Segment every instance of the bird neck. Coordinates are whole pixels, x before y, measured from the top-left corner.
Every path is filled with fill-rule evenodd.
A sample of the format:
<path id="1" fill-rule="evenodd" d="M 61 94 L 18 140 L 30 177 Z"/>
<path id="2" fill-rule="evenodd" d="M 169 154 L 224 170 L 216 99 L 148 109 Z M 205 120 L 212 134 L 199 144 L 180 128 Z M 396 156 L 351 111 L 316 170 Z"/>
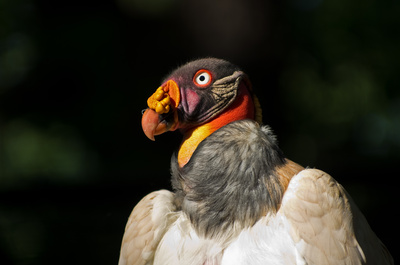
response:
<path id="1" fill-rule="evenodd" d="M 193 128 L 184 133 L 183 141 L 182 142 L 178 154 L 178 163 L 181 168 L 188 163 L 192 155 L 196 149 L 199 144 L 206 138 L 214 132 L 224 126 L 234 121 L 246 119 L 254 119 L 255 113 L 255 109 L 253 101 L 251 96 L 248 90 L 244 85 L 240 85 L 237 98 L 230 106 L 219 115 L 211 121 Z"/>

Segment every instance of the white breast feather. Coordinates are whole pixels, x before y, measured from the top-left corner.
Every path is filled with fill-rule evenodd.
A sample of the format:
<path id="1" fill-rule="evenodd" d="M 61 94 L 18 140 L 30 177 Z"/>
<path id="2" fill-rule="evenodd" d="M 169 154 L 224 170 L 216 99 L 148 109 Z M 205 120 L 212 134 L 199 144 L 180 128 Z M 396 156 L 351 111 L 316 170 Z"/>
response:
<path id="1" fill-rule="evenodd" d="M 154 265 L 175 265 L 180 264 L 201 265 L 205 264 L 210 265 L 218 265 L 223 253 L 223 248 L 218 243 L 213 240 L 201 238 L 198 237 L 189 221 L 185 215 L 181 214 L 174 224 L 170 228 L 161 241 L 156 251 Z"/>
<path id="2" fill-rule="evenodd" d="M 293 241 L 288 232 L 288 224 L 285 217 L 279 214 L 273 217 L 265 217 L 257 223 L 250 229 L 244 230 L 239 236 L 226 250 L 225 250 L 221 265 L 250 265 L 272 264 L 276 265 L 299 264 L 304 264 L 304 261 L 299 257 Z"/>

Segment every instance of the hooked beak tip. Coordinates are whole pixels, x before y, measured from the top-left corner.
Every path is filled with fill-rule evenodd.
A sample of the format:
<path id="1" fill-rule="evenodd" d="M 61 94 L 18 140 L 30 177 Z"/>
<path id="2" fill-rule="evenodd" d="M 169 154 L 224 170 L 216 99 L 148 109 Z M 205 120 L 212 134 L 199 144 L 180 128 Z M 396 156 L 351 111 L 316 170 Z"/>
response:
<path id="1" fill-rule="evenodd" d="M 150 140 L 155 141 L 155 139 L 154 137 L 156 129 L 159 123 L 159 116 L 155 111 L 150 109 L 146 109 L 143 113 L 142 120 L 141 119 L 142 128 L 144 133 Z"/>

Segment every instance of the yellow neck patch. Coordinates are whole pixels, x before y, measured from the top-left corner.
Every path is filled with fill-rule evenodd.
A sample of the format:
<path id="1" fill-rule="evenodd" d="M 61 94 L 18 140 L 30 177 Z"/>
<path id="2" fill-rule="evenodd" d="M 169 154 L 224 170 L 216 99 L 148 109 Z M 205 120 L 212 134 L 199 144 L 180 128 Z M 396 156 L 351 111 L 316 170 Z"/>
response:
<path id="1" fill-rule="evenodd" d="M 189 131 L 185 134 L 180 148 L 178 154 L 178 163 L 180 167 L 183 167 L 190 159 L 192 155 L 201 141 L 202 141 L 210 135 L 215 131 L 210 124 L 204 124 Z"/>
<path id="2" fill-rule="evenodd" d="M 207 123 L 194 128 L 185 133 L 181 146 L 178 153 L 178 163 L 181 168 L 187 163 L 188 163 L 192 155 L 200 143 L 214 132 L 225 125 L 237 120 L 250 119 L 256 119 L 260 124 L 261 118 L 261 109 L 258 100 L 251 96 L 247 89 L 243 89 L 240 95 L 232 105 L 225 110 L 221 114 L 211 121 Z"/>

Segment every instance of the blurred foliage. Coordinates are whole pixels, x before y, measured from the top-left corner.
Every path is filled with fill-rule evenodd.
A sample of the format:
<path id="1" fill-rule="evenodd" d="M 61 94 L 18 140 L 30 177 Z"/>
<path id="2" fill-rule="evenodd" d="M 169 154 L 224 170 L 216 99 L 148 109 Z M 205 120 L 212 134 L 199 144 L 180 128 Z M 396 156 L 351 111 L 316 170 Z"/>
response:
<path id="1" fill-rule="evenodd" d="M 400 94 L 398 89 L 399 79 L 396 70 L 399 66 L 400 51 L 397 47 L 400 35 L 394 33 L 399 24 L 396 14 L 399 10 L 399 6 L 385 2 L 369 1 L 361 3 L 353 2 L 319 1 L 318 12 L 308 13 L 306 17 L 300 13 L 292 14 L 298 19 L 306 19 L 310 23 L 297 23 L 293 25 L 299 29 L 295 31 L 296 39 L 300 45 L 291 51 L 288 65 L 281 75 L 282 96 L 287 106 L 292 106 L 296 111 L 286 113 L 291 125 L 295 125 L 298 134 L 311 136 L 316 141 L 313 152 L 321 153 L 314 149 L 342 149 L 350 147 L 359 155 L 392 156 L 399 159 L 400 119 L 398 110 Z M 303 142 L 303 136 L 299 136 L 296 145 L 301 147 L 295 152 L 299 152 L 308 144 Z M 300 29 L 306 25 L 308 30 Z"/>
<path id="2" fill-rule="evenodd" d="M 241 66 L 249 74 L 264 111 L 264 122 L 271 125 L 277 135 L 283 150 L 289 158 L 306 166 L 317 167 L 330 173 L 348 189 L 376 232 L 396 257 L 396 244 L 389 229 L 395 228 L 396 189 L 390 182 L 395 179 L 400 152 L 400 77 L 397 73 L 400 61 L 399 2 L 387 0 L 294 0 L 284 1 L 244 0 L 150 0 L 92 0 L 59 2 L 40 0 L 0 0 L 0 264 L 16 264 L 89 263 L 116 263 L 123 229 L 131 208 L 148 191 L 169 187 L 169 157 L 181 142 L 179 133 L 160 135 L 155 143 L 147 140 L 140 128 L 141 110 L 146 107 L 146 100 L 169 71 L 191 59 L 206 56 L 223 57 Z"/>
<path id="3" fill-rule="evenodd" d="M 28 72 L 31 68 L 35 60 L 35 50 L 33 41 L 28 32 L 31 30 L 30 24 L 34 18 L 34 14 L 31 1 L 23 0 L 21 1 L 1 1 L 0 4 L 0 96 L 7 89 L 16 85 Z"/>
<path id="4" fill-rule="evenodd" d="M 49 129 L 42 131 L 22 121 L 12 121 L 3 131 L 4 143 L 3 150 L 4 158 L 2 170 L 2 177 L 0 181 L 2 187 L 7 186 L 8 182 L 16 184 L 24 185 L 18 181 L 18 177 L 23 179 L 42 176 L 50 178 L 57 176 L 60 181 L 65 177 L 65 181 L 72 182 L 79 180 L 81 181 L 93 174 L 96 166 L 94 161 L 89 161 L 96 158 L 85 149 L 85 145 L 73 129 L 69 127 L 59 124 L 52 125 Z"/>

